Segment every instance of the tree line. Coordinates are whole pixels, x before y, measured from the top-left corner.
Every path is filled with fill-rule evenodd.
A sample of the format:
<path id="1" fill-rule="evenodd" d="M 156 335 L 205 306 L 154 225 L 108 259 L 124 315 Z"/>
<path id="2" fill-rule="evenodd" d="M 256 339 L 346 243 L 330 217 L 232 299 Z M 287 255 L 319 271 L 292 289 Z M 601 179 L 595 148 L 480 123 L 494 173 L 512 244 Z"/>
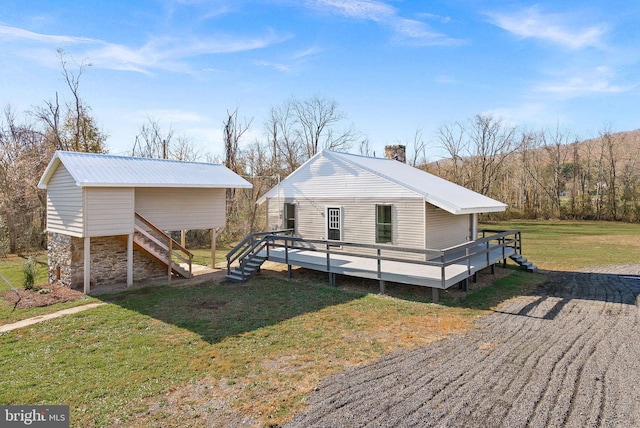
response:
<path id="1" fill-rule="evenodd" d="M 640 131 L 615 133 L 606 128 L 595 138 L 579 142 L 570 132 L 559 127 L 534 131 L 510 126 L 492 116 L 478 115 L 471 120 L 441 126 L 437 133 L 437 142 L 447 153 L 446 159 L 425 164 L 423 169 L 506 203 L 510 207 L 505 215 L 512 218 L 543 218 L 622 221 L 633 222 L 640 221 Z"/>
<path id="2" fill-rule="evenodd" d="M 507 217 L 640 221 L 640 172 L 637 164 L 640 158 L 640 132 L 614 133 L 605 129 L 595 139 L 579 142 L 567 131 L 559 128 L 534 131 L 517 128 L 489 115 L 478 115 L 473 118 L 439 126 L 433 141 L 425 141 L 421 129 L 416 130 L 413 141 L 399 143 L 407 146 L 407 160 L 410 164 L 508 204 Z M 248 132 L 254 124 L 252 119 L 241 118 L 237 109 L 227 111 L 221 122 L 223 132 L 222 155 L 215 158 L 194 148 L 189 139 L 161 126 L 158 121 L 148 117 L 131 143 L 130 155 L 191 161 L 200 160 L 222 163 L 252 183 L 253 189 L 230 189 L 227 193 L 227 225 L 221 237 L 222 241 L 232 242 L 252 231 L 268 229 L 263 208 L 255 204 L 258 198 L 322 149 L 357 152 L 363 155 L 373 155 L 369 140 L 354 128 L 335 100 L 318 96 L 305 99 L 290 98 L 270 109 L 257 138 L 247 142 Z M 107 134 L 99 129 L 89 107 L 80 96 L 80 79 L 89 64 L 77 64 L 71 68 L 63 51 L 59 51 L 61 68 L 68 92 L 67 101 L 60 103 L 59 94 L 19 116 L 9 105 L 5 107 L 0 122 L 0 253 L 22 253 L 46 248 L 46 193 L 36 186 L 55 150 L 107 153 Z M 187 238 L 192 246 L 209 245 L 211 234 L 207 231 L 190 231 Z M 430 152 L 435 149 L 444 150 L 444 159 L 428 162 Z"/>

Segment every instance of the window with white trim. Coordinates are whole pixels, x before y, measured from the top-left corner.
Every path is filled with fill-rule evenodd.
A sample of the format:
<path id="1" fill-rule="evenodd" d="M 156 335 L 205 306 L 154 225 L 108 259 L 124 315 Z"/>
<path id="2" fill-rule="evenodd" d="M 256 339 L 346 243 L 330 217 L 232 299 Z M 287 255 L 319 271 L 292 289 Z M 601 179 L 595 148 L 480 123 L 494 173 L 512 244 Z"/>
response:
<path id="1" fill-rule="evenodd" d="M 392 243 L 392 205 L 376 205 L 376 243 Z"/>
<path id="2" fill-rule="evenodd" d="M 284 229 L 291 229 L 295 234 L 296 230 L 296 205 L 291 203 L 284 203 Z"/>

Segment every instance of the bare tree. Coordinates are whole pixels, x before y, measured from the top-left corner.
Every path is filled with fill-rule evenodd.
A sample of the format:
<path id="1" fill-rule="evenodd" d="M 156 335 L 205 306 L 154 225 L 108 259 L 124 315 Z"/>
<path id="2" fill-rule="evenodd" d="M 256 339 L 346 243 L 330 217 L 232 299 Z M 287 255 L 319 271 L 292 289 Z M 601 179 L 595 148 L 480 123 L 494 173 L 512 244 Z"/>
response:
<path id="1" fill-rule="evenodd" d="M 611 220 L 618 220 L 617 205 L 618 205 L 617 196 L 617 158 L 618 138 L 612 134 L 609 128 L 608 128 L 603 131 L 601 131 L 600 136 L 602 156 L 605 164 L 606 171 L 604 175 L 606 182 L 607 209 Z"/>
<path id="2" fill-rule="evenodd" d="M 189 162 L 196 161 L 201 158 L 201 151 L 195 147 L 190 139 L 184 136 L 179 136 L 175 138 L 175 144 L 172 144 L 170 148 L 169 158 L 174 160 L 185 161 Z"/>
<path id="3" fill-rule="evenodd" d="M 370 145 L 370 141 L 369 140 L 365 138 L 360 142 L 358 147 L 359 153 L 360 155 L 365 156 L 370 156 L 374 155 Z"/>
<path id="4" fill-rule="evenodd" d="M 470 139 L 471 156 L 469 158 L 470 164 L 466 171 L 471 175 L 468 180 L 474 190 L 486 195 L 491 195 L 492 187 L 502 170 L 503 165 L 511 154 L 514 147 L 514 139 L 516 128 L 505 126 L 501 120 L 489 115 L 475 115 L 467 132 Z"/>
<path id="5" fill-rule="evenodd" d="M 223 135 L 225 159 L 225 166 L 236 173 L 243 174 L 243 168 L 239 156 L 239 143 L 243 136 L 250 128 L 252 120 L 238 121 L 238 109 L 236 108 L 233 112 L 227 111 L 227 116 L 223 123 Z M 229 189 L 226 190 L 227 202 L 227 215 L 238 214 L 236 195 L 236 189 Z"/>
<path id="6" fill-rule="evenodd" d="M 305 100 L 300 100 L 292 99 L 291 101 L 298 125 L 296 132 L 297 132 L 306 149 L 306 158 L 308 159 L 318 153 L 322 148 L 338 151 L 343 151 L 348 150 L 357 139 L 357 133 L 351 128 L 341 129 L 337 129 L 335 125 L 346 119 L 346 115 L 338 110 L 338 104 L 335 100 L 314 96 Z"/>
<path id="7" fill-rule="evenodd" d="M 441 146 L 448 155 L 451 162 L 451 175 L 447 178 L 456 183 L 462 185 L 466 185 L 462 177 L 462 173 L 465 158 L 468 152 L 468 142 L 465 138 L 465 129 L 463 125 L 458 122 L 440 126 L 437 131 L 437 138 Z"/>
<path id="8" fill-rule="evenodd" d="M 163 159 L 168 159 L 170 156 L 170 146 L 174 136 L 174 132 L 171 127 L 167 130 L 162 129 L 159 121 L 148 116 L 146 120 L 141 126 L 138 135 L 136 135 L 130 156 Z"/>
<path id="9" fill-rule="evenodd" d="M 414 134 L 413 141 L 411 145 L 412 149 L 412 154 L 407 158 L 408 162 L 411 166 L 416 167 L 420 165 L 424 165 L 426 162 L 426 152 L 427 144 L 423 138 L 423 131 L 421 128 L 417 128 Z"/>
<path id="10" fill-rule="evenodd" d="M 304 162 L 305 158 L 303 154 L 304 150 L 302 142 L 296 129 L 296 120 L 292 102 L 289 101 L 279 106 L 272 106 L 270 110 L 270 115 L 265 126 L 266 135 L 270 143 L 270 148 L 272 156 L 272 162 L 275 168 L 282 171 L 286 175 L 292 172 Z"/>
<path id="11" fill-rule="evenodd" d="M 82 101 L 79 90 L 81 77 L 90 63 L 75 63 L 78 71 L 74 71 L 70 68 L 65 52 L 59 48 L 58 53 L 63 77 L 72 97 L 72 101 L 66 103 L 64 112 L 61 112 L 58 92 L 56 92 L 54 100 L 45 101 L 45 106 L 34 107 L 32 115 L 47 125 L 45 135 L 55 145 L 58 150 L 67 150 L 85 152 L 102 153 L 106 152 L 105 144 L 107 136 L 97 125 L 95 120 L 91 115 L 91 108 Z"/>
<path id="12" fill-rule="evenodd" d="M 620 180 L 621 184 L 620 195 L 622 212 L 621 214 L 624 221 L 636 221 L 640 220 L 640 205 L 638 201 L 640 197 L 640 136 L 636 134 L 626 136 L 624 145 L 618 157 L 622 164 L 620 175 Z"/>
<path id="13" fill-rule="evenodd" d="M 17 117 L 8 105 L 0 122 L 0 219 L 6 230 L 0 234 L 0 242 L 6 238 L 8 251 L 20 253 L 43 247 L 46 207 L 46 194 L 37 188 L 38 182 L 56 146 L 48 145 L 42 133 L 31 124 L 27 123 L 19 123 Z"/>

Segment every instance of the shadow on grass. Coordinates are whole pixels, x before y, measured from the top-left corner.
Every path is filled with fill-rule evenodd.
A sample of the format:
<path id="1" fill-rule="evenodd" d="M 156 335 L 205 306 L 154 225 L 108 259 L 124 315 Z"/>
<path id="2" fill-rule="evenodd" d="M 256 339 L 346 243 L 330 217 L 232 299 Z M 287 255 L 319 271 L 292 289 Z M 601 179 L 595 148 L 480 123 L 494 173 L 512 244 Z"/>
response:
<path id="1" fill-rule="evenodd" d="M 361 298 L 366 294 L 350 292 L 318 283 L 308 283 L 261 276 L 257 276 L 245 284 L 222 284 L 212 281 L 190 286 L 177 287 L 163 286 L 154 286 L 113 294 L 94 296 L 99 299 L 194 332 L 210 343 L 219 342 L 225 338 L 269 326 L 300 315 Z"/>
<path id="2" fill-rule="evenodd" d="M 529 273 L 515 267 L 504 268 L 496 267 L 496 274 L 491 274 L 489 268 L 478 273 L 478 282 L 469 281 L 468 291 L 463 291 L 455 286 L 445 290 L 440 290 L 440 304 L 445 306 L 481 310 L 490 310 L 501 303 L 516 296 L 530 295 L 537 294 L 541 285 L 547 281 L 547 275 Z M 432 289 L 428 287 L 386 282 L 385 294 L 394 298 L 422 303 L 432 303 Z M 342 276 L 338 276 L 337 283 L 339 288 L 363 294 L 379 292 L 379 282 L 375 280 Z M 319 276 L 314 272 L 304 272 L 304 277 L 313 277 L 315 273 L 319 282 L 325 279 L 326 273 Z"/>
<path id="3" fill-rule="evenodd" d="M 279 323 L 303 314 L 317 311 L 330 306 L 341 304 L 380 292 L 378 281 L 342 276 L 337 277 L 337 287 L 329 287 L 325 274 L 304 269 L 296 269 L 293 280 L 287 281 L 280 272 L 258 275 L 246 284 L 224 284 L 214 281 L 183 287 L 154 286 L 113 294 L 94 296 L 99 299 L 194 332 L 210 343 L 217 343 L 225 338 Z M 447 306 L 483 310 L 489 310 L 505 300 L 520 295 L 533 293 L 547 276 L 507 269 L 499 279 L 490 274 L 481 275 L 479 284 L 472 284 L 468 293 L 453 289 L 441 293 L 441 304 Z M 422 303 L 431 303 L 431 288 L 393 283 L 387 283 L 386 295 L 393 298 Z"/>

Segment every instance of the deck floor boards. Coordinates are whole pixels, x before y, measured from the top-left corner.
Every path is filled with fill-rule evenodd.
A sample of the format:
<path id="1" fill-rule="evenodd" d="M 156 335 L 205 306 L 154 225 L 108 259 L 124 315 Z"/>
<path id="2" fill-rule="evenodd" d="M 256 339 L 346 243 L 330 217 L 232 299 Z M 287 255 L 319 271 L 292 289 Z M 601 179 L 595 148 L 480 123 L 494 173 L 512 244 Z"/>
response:
<path id="1" fill-rule="evenodd" d="M 515 253 L 513 247 L 504 247 L 504 254 L 502 248 L 497 246 L 490 251 L 488 260 L 486 253 L 471 257 L 469 267 L 466 262 L 452 264 L 446 267 L 443 282 L 441 268 L 437 266 L 431 266 L 414 263 L 410 261 L 404 262 L 381 260 L 381 274 L 378 278 L 377 259 L 341 254 L 330 254 L 330 267 L 328 270 L 326 253 L 311 250 L 295 249 L 288 249 L 288 264 L 319 271 L 364 278 L 376 279 L 385 281 L 446 289 L 473 275 L 474 273 L 501 261 Z M 268 252 L 264 251 L 260 253 L 273 262 L 287 264 L 287 258 L 284 248 L 270 248 Z"/>

